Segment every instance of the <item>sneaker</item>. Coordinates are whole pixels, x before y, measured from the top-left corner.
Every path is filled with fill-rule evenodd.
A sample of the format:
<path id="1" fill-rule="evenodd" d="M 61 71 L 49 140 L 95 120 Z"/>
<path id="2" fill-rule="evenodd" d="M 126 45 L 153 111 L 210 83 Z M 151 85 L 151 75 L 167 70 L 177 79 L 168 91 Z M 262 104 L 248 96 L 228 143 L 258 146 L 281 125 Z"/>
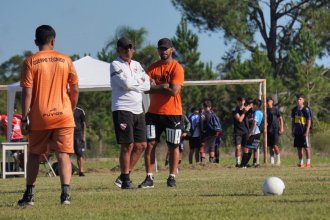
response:
<path id="1" fill-rule="evenodd" d="M 120 176 L 118 176 L 114 183 L 117 187 L 121 188 L 122 184 L 122 180 L 121 180 Z"/>
<path id="2" fill-rule="evenodd" d="M 167 186 L 170 187 L 176 187 L 176 181 L 174 177 L 173 176 L 169 176 L 167 180 Z"/>
<path id="3" fill-rule="evenodd" d="M 145 179 L 138 187 L 139 188 L 154 188 L 153 177 L 152 177 L 148 175 L 147 175 Z"/>
<path id="4" fill-rule="evenodd" d="M 311 168 L 311 164 L 306 164 L 305 168 Z"/>
<path id="5" fill-rule="evenodd" d="M 255 163 L 252 165 L 256 168 L 257 168 L 261 165 L 256 163 Z"/>
<path id="6" fill-rule="evenodd" d="M 298 164 L 296 165 L 300 168 L 304 168 L 304 164 Z"/>
<path id="7" fill-rule="evenodd" d="M 236 163 L 235 167 L 240 168 L 242 166 L 240 164 Z"/>
<path id="8" fill-rule="evenodd" d="M 81 176 L 85 176 L 86 175 L 82 172 L 78 172 L 80 173 L 77 175 Z"/>
<path id="9" fill-rule="evenodd" d="M 22 199 L 21 199 L 17 202 L 18 206 L 23 207 L 27 206 L 28 205 L 33 206 L 34 204 L 34 195 L 32 194 L 28 194 L 28 193 L 26 190 L 25 193 L 23 195 Z"/>
<path id="10" fill-rule="evenodd" d="M 131 181 L 129 180 L 125 181 L 122 181 L 121 188 L 122 189 L 134 189 L 134 187 Z"/>
<path id="11" fill-rule="evenodd" d="M 63 205 L 69 205 L 71 202 L 71 198 L 69 194 L 63 193 L 62 193 L 60 197 L 61 203 Z"/>

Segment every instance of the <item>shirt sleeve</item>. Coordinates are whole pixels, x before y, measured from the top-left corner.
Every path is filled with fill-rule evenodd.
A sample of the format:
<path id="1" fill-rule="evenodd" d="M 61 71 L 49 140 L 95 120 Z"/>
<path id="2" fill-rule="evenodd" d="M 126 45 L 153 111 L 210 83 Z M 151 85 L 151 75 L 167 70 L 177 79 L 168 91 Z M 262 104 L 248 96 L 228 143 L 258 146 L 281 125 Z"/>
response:
<path id="1" fill-rule="evenodd" d="M 66 59 L 68 60 L 69 72 L 69 78 L 68 82 L 71 86 L 72 85 L 78 84 L 78 76 L 74 66 L 72 62 L 71 58 Z"/>
<path id="2" fill-rule="evenodd" d="M 117 85 L 125 90 L 130 91 L 134 91 L 139 92 L 146 91 L 150 90 L 150 82 L 149 77 L 145 72 L 142 67 L 138 68 L 139 72 L 135 75 L 133 76 L 129 73 L 127 73 L 118 65 L 114 63 L 111 63 L 110 68 L 111 80 L 112 82 L 117 84 Z"/>
<path id="3" fill-rule="evenodd" d="M 183 86 L 184 80 L 184 70 L 182 66 L 178 63 L 177 62 L 175 69 L 175 71 L 173 71 L 170 82 L 171 84 L 175 84 Z"/>
<path id="4" fill-rule="evenodd" d="M 21 76 L 20 86 L 23 87 L 32 88 L 33 84 L 33 78 L 31 64 L 31 58 L 27 58 L 23 63 L 22 67 Z"/>

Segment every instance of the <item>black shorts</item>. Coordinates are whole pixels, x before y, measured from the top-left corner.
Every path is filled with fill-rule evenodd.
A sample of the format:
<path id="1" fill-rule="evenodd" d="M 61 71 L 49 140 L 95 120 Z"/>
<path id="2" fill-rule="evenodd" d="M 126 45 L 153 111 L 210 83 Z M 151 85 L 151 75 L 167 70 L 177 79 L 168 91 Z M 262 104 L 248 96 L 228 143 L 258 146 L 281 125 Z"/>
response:
<path id="1" fill-rule="evenodd" d="M 248 136 L 247 134 L 234 134 L 234 144 L 235 146 L 240 145 L 244 147 L 245 146 L 247 142 Z"/>
<path id="2" fill-rule="evenodd" d="M 83 156 L 85 152 L 85 143 L 81 135 L 77 136 L 78 135 L 74 136 L 74 151 L 77 156 Z"/>
<path id="3" fill-rule="evenodd" d="M 268 133 L 267 136 L 267 145 L 272 148 L 275 146 L 278 146 L 279 142 L 279 136 L 278 132 L 274 133 Z"/>
<path id="4" fill-rule="evenodd" d="M 181 115 L 159 115 L 150 113 L 146 113 L 147 138 L 147 140 L 155 140 L 160 143 L 160 137 L 163 132 L 166 131 L 166 141 L 169 146 L 179 145 L 181 137 L 182 132 L 182 128 Z"/>
<path id="5" fill-rule="evenodd" d="M 189 139 L 189 143 L 190 149 L 199 149 L 201 146 L 201 141 L 200 137 L 190 137 Z"/>
<path id="6" fill-rule="evenodd" d="M 260 138 L 261 134 L 259 133 L 260 134 L 251 135 L 247 141 L 247 145 L 246 146 L 251 149 L 258 149 L 260 145 Z"/>
<path id="7" fill-rule="evenodd" d="M 120 111 L 116 111 L 112 112 L 113 118 L 114 127 L 116 136 L 117 143 L 120 144 L 141 143 L 146 141 L 146 133 L 145 118 L 144 113 L 138 114 L 134 114 L 131 112 L 118 110 Z"/>
<path id="8" fill-rule="evenodd" d="M 301 148 L 305 148 L 310 147 L 310 140 L 309 136 L 299 135 L 295 135 L 294 140 L 294 147 Z"/>

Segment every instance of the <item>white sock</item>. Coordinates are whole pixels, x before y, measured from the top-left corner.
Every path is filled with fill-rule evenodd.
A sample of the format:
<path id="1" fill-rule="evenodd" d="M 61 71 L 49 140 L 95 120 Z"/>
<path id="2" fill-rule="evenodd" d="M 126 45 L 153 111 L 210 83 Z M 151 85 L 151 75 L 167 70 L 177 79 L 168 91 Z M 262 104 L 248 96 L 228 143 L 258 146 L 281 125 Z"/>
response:
<path id="1" fill-rule="evenodd" d="M 173 174 L 170 174 L 170 176 L 175 177 L 177 175 Z"/>
<path id="2" fill-rule="evenodd" d="M 153 173 L 147 173 L 147 176 L 153 177 Z"/>
<path id="3" fill-rule="evenodd" d="M 270 164 L 273 165 L 275 160 L 274 161 L 274 156 L 271 156 L 270 159 Z"/>
<path id="4" fill-rule="evenodd" d="M 298 164 L 302 165 L 303 163 L 303 159 L 300 160 L 299 158 L 298 163 Z"/>
<path id="5" fill-rule="evenodd" d="M 307 159 L 307 162 L 305 163 L 310 164 L 311 163 L 311 159 Z"/>
<path id="6" fill-rule="evenodd" d="M 275 155 L 276 163 L 277 164 L 279 165 L 281 162 L 280 158 L 280 154 L 276 154 L 278 155 Z"/>
<path id="7" fill-rule="evenodd" d="M 236 158 L 236 163 L 240 165 L 241 163 L 241 157 L 239 156 L 237 157 Z"/>

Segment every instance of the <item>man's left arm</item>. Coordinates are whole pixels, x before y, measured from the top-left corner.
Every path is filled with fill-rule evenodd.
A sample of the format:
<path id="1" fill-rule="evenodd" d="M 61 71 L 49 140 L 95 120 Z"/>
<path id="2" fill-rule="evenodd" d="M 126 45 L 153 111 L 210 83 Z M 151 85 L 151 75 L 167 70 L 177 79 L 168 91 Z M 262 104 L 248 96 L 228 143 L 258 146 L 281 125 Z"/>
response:
<path id="1" fill-rule="evenodd" d="M 69 93 L 71 104 L 72 109 L 73 113 L 75 108 L 76 108 L 78 100 L 79 95 L 79 91 L 78 84 L 70 84 L 70 89 Z"/>

